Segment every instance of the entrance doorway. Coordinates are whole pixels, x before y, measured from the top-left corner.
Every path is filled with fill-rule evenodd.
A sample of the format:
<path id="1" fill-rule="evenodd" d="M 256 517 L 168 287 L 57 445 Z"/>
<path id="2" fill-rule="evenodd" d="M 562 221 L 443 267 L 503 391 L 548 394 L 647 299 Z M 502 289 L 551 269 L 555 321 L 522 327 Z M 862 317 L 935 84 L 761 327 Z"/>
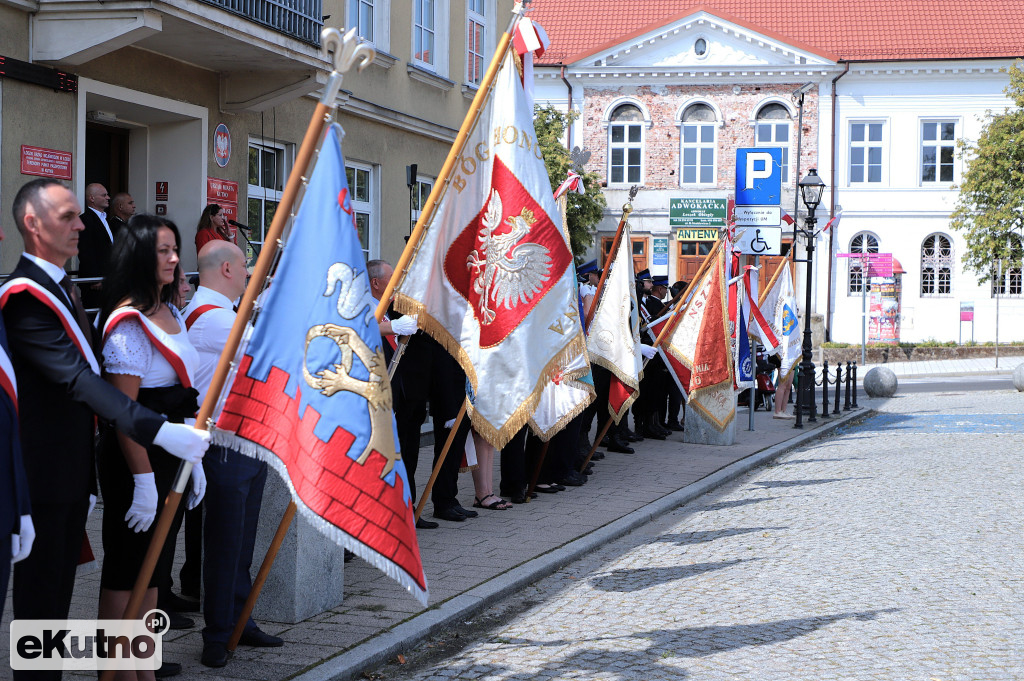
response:
<path id="1" fill-rule="evenodd" d="M 129 142 L 130 130 L 87 121 L 86 125 L 85 154 L 85 183 L 101 183 L 112 196 L 120 192 L 128 191 L 129 183 Z"/>

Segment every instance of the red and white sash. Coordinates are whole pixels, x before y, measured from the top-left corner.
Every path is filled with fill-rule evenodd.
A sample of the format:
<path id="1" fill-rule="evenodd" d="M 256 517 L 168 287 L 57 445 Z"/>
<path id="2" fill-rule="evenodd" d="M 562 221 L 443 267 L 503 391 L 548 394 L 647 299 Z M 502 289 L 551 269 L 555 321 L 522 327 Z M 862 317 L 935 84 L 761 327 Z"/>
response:
<path id="1" fill-rule="evenodd" d="M 24 277 L 19 277 L 10 280 L 0 288 L 0 310 L 5 306 L 11 296 L 18 293 L 27 292 L 55 312 L 69 337 L 97 375 L 101 373 L 99 364 L 91 343 L 86 337 L 72 313 L 65 304 L 44 287 L 34 280 Z"/>
<path id="2" fill-rule="evenodd" d="M 213 309 L 226 309 L 221 306 L 210 304 L 205 304 L 197 307 L 189 314 L 185 321 L 186 330 L 190 330 L 193 325 L 198 319 L 200 317 L 207 312 Z"/>
<path id="3" fill-rule="evenodd" d="M 122 307 L 111 313 L 103 329 L 103 339 L 104 343 L 118 323 L 132 317 L 138 319 L 143 330 L 156 349 L 168 362 L 175 372 L 181 384 L 185 387 L 193 387 L 184 362 L 175 350 L 164 343 L 159 337 L 158 328 L 153 328 L 153 323 L 137 309 L 132 307 Z"/>
<path id="4" fill-rule="evenodd" d="M 4 348 L 0 345 L 0 387 L 11 401 L 16 413 L 18 408 L 17 395 L 17 384 L 13 366 L 8 355 Z"/>

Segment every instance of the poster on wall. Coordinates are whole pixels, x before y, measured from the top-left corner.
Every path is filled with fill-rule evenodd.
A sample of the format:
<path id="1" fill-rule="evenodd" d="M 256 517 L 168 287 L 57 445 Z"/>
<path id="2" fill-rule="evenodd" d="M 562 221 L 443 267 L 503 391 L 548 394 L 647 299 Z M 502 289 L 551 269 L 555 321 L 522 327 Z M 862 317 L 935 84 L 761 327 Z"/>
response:
<path id="1" fill-rule="evenodd" d="M 899 343 L 900 333 L 900 288 L 899 277 L 872 277 L 869 296 L 868 309 L 869 316 L 868 331 L 868 342 L 895 345 Z"/>

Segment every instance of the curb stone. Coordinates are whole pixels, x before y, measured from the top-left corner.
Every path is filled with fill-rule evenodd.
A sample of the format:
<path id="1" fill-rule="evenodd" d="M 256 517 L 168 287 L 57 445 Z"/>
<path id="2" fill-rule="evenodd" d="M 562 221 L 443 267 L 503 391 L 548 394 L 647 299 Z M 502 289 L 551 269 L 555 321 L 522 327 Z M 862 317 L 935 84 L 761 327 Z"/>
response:
<path id="1" fill-rule="evenodd" d="M 397 625 L 356 646 L 291 677 L 291 681 L 346 681 L 357 678 L 365 671 L 378 667 L 457 621 L 473 617 L 509 595 L 621 537 L 633 530 L 687 503 L 792 450 L 829 435 L 843 426 L 873 414 L 875 410 L 868 407 L 862 407 L 810 431 L 800 433 L 791 439 L 737 460 L 694 482 L 608 524 L 516 567 Z"/>

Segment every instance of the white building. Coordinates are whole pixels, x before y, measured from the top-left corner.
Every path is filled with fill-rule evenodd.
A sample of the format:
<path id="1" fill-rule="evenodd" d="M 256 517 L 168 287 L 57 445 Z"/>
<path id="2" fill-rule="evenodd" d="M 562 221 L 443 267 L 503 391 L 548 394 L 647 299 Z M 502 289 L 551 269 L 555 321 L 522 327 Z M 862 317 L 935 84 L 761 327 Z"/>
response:
<path id="1" fill-rule="evenodd" d="M 898 319 L 900 341 L 959 339 L 961 303 L 974 309 L 976 341 L 994 340 L 996 303 L 991 282 L 978 283 L 976 274 L 962 270 L 963 237 L 948 225 L 965 164 L 954 153 L 957 140 L 976 141 L 987 111 L 1000 111 L 1010 103 L 1003 91 L 1009 80 L 1003 70 L 1024 54 L 1024 5 L 1000 2 L 940 0 L 924 3 L 859 0 L 828 4 L 809 0 L 708 0 L 699 4 L 675 0 L 646 0 L 641 4 L 599 0 L 583 3 L 536 0 L 532 17 L 545 27 L 552 42 L 535 73 L 537 101 L 582 112 L 566 143 L 583 145 L 593 153 L 587 169 L 604 177 L 609 209 L 599 228 L 599 245 L 614 231 L 628 185 L 642 184 L 633 219 L 635 264 L 665 271 L 672 279 L 685 278 L 703 250 L 672 226 L 669 207 L 672 198 L 731 198 L 734 194 L 736 148 L 759 146 L 782 147 L 788 164 L 781 205 L 793 214 L 795 182 L 814 166 L 827 186 L 816 215 L 819 229 L 841 207 L 840 226 L 817 243 L 812 308 L 832 341 L 860 342 L 863 275 L 860 261 L 835 256 L 852 252 L 891 253 L 901 266 Z M 1000 340 L 1024 340 L 1021 272 L 1006 274 L 1000 298 Z M 794 91 L 811 84 L 803 99 L 803 126 Z M 806 281 L 802 265 L 798 270 L 798 288 Z M 971 338 L 971 325 L 963 324 L 964 341 Z M 670 248 L 668 263 L 662 255 L 666 239 Z"/>

